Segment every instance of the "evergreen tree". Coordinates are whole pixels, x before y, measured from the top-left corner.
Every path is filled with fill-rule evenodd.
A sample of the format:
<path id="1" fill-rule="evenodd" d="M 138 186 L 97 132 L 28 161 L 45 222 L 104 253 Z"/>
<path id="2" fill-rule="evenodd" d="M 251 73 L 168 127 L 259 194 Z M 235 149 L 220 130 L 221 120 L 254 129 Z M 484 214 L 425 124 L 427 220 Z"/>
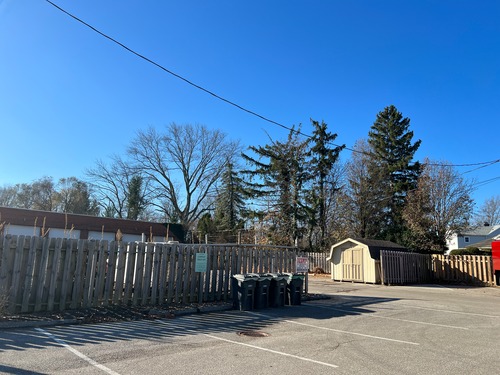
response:
<path id="1" fill-rule="evenodd" d="M 216 231 L 216 227 L 210 213 L 206 212 L 208 213 L 203 214 L 201 218 L 198 221 L 197 226 L 197 230 L 200 237 L 200 240 L 204 241 L 206 235 L 210 235 L 215 233 Z"/>
<path id="2" fill-rule="evenodd" d="M 60 178 L 58 185 L 58 189 L 54 196 L 54 200 L 56 208 L 56 211 L 61 212 L 98 216 L 100 210 L 98 203 L 95 198 L 92 198 L 91 189 L 87 183 L 75 177 L 70 177 L 68 178 Z"/>
<path id="3" fill-rule="evenodd" d="M 307 209 L 309 220 L 309 246 L 312 247 L 311 235 L 311 231 L 314 227 L 318 227 L 319 231 L 319 236 L 318 245 L 322 251 L 326 245 L 325 241 L 327 234 L 327 197 L 336 187 L 331 184 L 332 178 L 330 178 L 332 173 L 334 164 L 337 162 L 340 152 L 346 146 L 336 146 L 332 148 L 331 144 L 336 138 L 338 134 L 333 134 L 327 131 L 327 124 L 322 121 L 320 125 L 319 121 L 310 120 L 314 128 L 310 141 L 312 145 L 308 154 L 311 158 L 310 163 L 310 171 L 313 182 L 313 185 L 309 195 L 309 204 Z"/>
<path id="4" fill-rule="evenodd" d="M 128 184 L 127 207 L 127 219 L 137 220 L 138 218 L 144 210 L 146 206 L 143 191 L 143 178 L 139 175 L 134 175 L 130 180 Z"/>
<path id="5" fill-rule="evenodd" d="M 274 244 L 289 245 L 294 245 L 300 235 L 300 222 L 304 220 L 303 200 L 304 192 L 304 185 L 307 180 L 307 141 L 299 139 L 298 132 L 292 128 L 286 142 L 272 142 L 264 146 L 255 147 L 251 145 L 250 150 L 259 155 L 257 159 L 242 153 L 243 158 L 255 168 L 244 172 L 255 180 L 249 186 L 249 191 L 255 199 L 264 198 L 261 202 L 265 204 L 257 213 L 268 225 L 270 239 Z"/>
<path id="6" fill-rule="evenodd" d="M 388 188 L 388 196 L 379 198 L 388 200 L 384 210 L 385 215 L 380 223 L 380 232 L 378 238 L 403 243 L 404 235 L 406 229 L 402 217 L 402 211 L 408 191 L 416 188 L 420 167 L 418 162 L 413 163 L 414 155 L 421 143 L 420 139 L 413 143 L 413 132 L 409 130 L 410 118 L 404 118 L 395 106 L 391 105 L 378 113 L 375 121 L 370 131 L 368 140 L 373 152 L 373 161 L 370 165 L 369 176 L 377 179 L 381 178 Z"/>
<path id="7" fill-rule="evenodd" d="M 227 231 L 234 233 L 236 229 L 241 229 L 243 225 L 242 215 L 244 214 L 245 204 L 243 182 L 236 172 L 232 163 L 228 163 L 221 177 L 221 187 L 218 192 L 215 203 L 215 209 L 214 220 L 218 231 Z"/>

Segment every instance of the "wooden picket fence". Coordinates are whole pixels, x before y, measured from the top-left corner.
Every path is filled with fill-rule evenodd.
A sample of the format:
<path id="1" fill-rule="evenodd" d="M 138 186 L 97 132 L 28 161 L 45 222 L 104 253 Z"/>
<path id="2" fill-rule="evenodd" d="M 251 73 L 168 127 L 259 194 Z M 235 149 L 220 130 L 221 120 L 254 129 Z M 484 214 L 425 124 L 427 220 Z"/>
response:
<path id="1" fill-rule="evenodd" d="M 390 251 L 381 251 L 381 271 L 382 283 L 387 284 L 403 284 L 433 282 L 460 283 L 472 285 L 495 285 L 495 281 L 491 256 L 451 256 L 432 254 L 433 255 Z"/>
<path id="2" fill-rule="evenodd" d="M 62 239 L 6 235 L 0 243 L 0 294 L 7 296 L 9 313 L 21 313 L 72 309 L 116 305 L 155 305 L 184 304 L 196 302 L 222 301 L 231 299 L 231 275 L 240 273 L 295 272 L 295 257 L 300 254 L 293 248 L 246 245 L 188 245 L 157 243 L 129 243 L 88 240 Z M 206 253 L 206 272 L 196 272 L 196 253 Z"/>

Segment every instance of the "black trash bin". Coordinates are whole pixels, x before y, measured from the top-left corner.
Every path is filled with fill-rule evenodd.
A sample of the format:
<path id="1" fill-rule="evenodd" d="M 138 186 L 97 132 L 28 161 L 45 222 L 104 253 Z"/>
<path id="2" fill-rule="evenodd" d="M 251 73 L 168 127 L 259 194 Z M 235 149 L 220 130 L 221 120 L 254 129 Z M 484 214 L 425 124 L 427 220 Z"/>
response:
<path id="1" fill-rule="evenodd" d="M 255 290 L 258 277 L 253 275 L 245 274 L 235 274 L 232 278 L 233 307 L 242 311 L 247 310 L 253 310 L 254 308 Z"/>
<path id="2" fill-rule="evenodd" d="M 287 276 L 287 283 L 286 304 L 293 305 L 301 305 L 301 299 L 304 279 L 304 275 L 288 273 Z"/>
<path id="3" fill-rule="evenodd" d="M 261 309 L 269 307 L 270 293 L 270 286 L 272 277 L 266 274 L 247 274 L 247 276 L 255 277 L 256 279 L 255 293 L 254 306 L 255 309 Z"/>
<path id="4" fill-rule="evenodd" d="M 269 303 L 270 307 L 283 307 L 286 302 L 287 286 L 287 282 L 288 276 L 283 274 L 277 273 L 267 274 L 272 277 L 270 287 L 269 299 Z"/>

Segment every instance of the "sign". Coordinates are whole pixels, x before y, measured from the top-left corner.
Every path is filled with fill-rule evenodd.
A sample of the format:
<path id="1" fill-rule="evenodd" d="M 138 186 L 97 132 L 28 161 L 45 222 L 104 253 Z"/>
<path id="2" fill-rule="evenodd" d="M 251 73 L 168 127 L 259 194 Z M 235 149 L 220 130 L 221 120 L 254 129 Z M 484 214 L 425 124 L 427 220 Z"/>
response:
<path id="1" fill-rule="evenodd" d="M 195 262 L 195 272 L 206 272 L 207 268 L 207 253 L 196 253 Z"/>
<path id="2" fill-rule="evenodd" d="M 309 270 L 309 261 L 308 257 L 296 257 L 296 271 L 297 273 L 304 272 L 308 272 Z"/>

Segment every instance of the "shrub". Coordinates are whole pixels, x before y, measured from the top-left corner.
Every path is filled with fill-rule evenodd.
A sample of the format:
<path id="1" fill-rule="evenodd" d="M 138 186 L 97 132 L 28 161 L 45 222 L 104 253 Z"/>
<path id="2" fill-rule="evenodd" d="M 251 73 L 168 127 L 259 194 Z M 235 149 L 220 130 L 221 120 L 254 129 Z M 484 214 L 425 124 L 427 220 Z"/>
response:
<path id="1" fill-rule="evenodd" d="M 460 249 L 452 250 L 449 255 L 488 255 L 492 252 L 480 250 L 479 248 L 472 246 L 470 246 L 464 249 Z"/>
<path id="2" fill-rule="evenodd" d="M 324 274 L 326 273 L 323 268 L 319 267 L 316 267 L 313 272 L 315 274 Z"/>

